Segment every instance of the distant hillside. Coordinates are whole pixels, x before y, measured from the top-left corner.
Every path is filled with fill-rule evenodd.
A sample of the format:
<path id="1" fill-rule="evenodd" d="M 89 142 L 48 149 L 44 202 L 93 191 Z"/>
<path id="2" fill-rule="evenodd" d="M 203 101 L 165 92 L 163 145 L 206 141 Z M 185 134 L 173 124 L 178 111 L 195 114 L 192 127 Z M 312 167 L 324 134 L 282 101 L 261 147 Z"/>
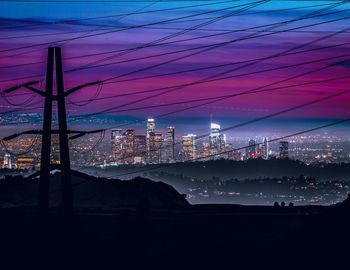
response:
<path id="1" fill-rule="evenodd" d="M 341 181 L 350 181 L 350 164 L 331 164 L 309 165 L 299 161 L 286 159 L 287 160 L 277 159 L 264 160 L 262 159 L 253 159 L 246 161 L 218 160 L 202 162 L 180 163 L 170 166 L 154 165 L 150 165 L 142 167 L 124 166 L 101 169 L 92 168 L 85 170 L 90 173 L 108 177 L 140 170 L 145 172 L 137 173 L 145 177 L 150 177 L 156 172 L 160 173 L 165 172 L 168 174 L 180 174 L 189 177 L 198 178 L 204 180 L 209 180 L 215 177 L 222 180 L 235 179 L 241 180 L 246 179 L 256 179 L 269 177 L 272 178 L 293 177 L 298 177 L 302 175 L 309 177 L 315 178 L 320 181 L 338 180 Z M 131 178 L 138 174 L 124 176 Z"/>
<path id="2" fill-rule="evenodd" d="M 151 208 L 172 208 L 185 206 L 189 204 L 184 197 L 180 194 L 171 186 L 161 182 L 156 182 L 144 178 L 138 177 L 129 181 L 124 181 L 116 179 L 110 180 L 103 178 L 98 178 L 84 174 L 79 172 L 73 171 L 73 190 L 75 207 L 82 208 L 97 208 L 106 209 L 136 207 L 142 206 L 143 207 L 147 206 Z M 5 207 L 28 205 L 35 205 L 37 196 L 38 184 L 38 179 L 28 179 L 21 176 L 14 177 L 9 176 L 0 180 L 0 206 Z M 58 172 L 51 176 L 51 206 L 58 206 L 61 198 L 61 186 L 60 173 Z"/>

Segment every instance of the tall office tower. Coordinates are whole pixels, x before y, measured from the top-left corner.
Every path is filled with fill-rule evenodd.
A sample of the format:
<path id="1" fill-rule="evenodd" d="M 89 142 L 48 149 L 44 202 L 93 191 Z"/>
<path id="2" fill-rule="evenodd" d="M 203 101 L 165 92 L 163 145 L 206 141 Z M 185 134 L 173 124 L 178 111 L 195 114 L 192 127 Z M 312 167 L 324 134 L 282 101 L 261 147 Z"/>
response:
<path id="1" fill-rule="evenodd" d="M 182 136 L 182 148 L 183 160 L 186 161 L 196 159 L 197 155 L 196 150 L 196 135 L 192 134 L 189 134 L 185 136 Z"/>
<path id="2" fill-rule="evenodd" d="M 211 123 L 211 129 L 209 137 L 209 139 L 210 155 L 212 159 L 220 158 L 220 152 L 224 152 L 225 150 L 226 140 L 226 136 L 221 133 L 220 129 L 220 125 L 213 123 Z"/>
<path id="3" fill-rule="evenodd" d="M 161 163 L 162 146 L 163 140 L 163 136 L 161 132 L 150 132 L 149 135 L 149 141 L 148 145 L 149 149 L 148 153 L 149 158 L 148 163 L 153 164 L 157 164 Z"/>
<path id="4" fill-rule="evenodd" d="M 135 130 L 133 129 L 127 129 L 124 134 L 124 152 L 123 150 L 124 156 L 124 163 L 128 164 L 132 164 L 134 161 L 134 152 L 135 134 Z"/>
<path id="5" fill-rule="evenodd" d="M 236 148 L 231 144 L 227 144 L 226 147 L 227 155 L 227 159 L 233 160 L 236 161 L 241 161 L 242 159 L 242 153 L 238 150 L 234 149 Z"/>
<path id="6" fill-rule="evenodd" d="M 290 158 L 289 157 L 288 149 L 289 151 L 289 145 L 288 141 L 280 141 L 280 145 L 279 150 L 280 151 L 279 156 L 282 159 Z"/>
<path id="7" fill-rule="evenodd" d="M 148 139 L 149 137 L 151 132 L 155 132 L 155 122 L 153 118 L 149 118 L 147 121 L 147 131 L 146 135 Z"/>
<path id="8" fill-rule="evenodd" d="M 124 160 L 123 162 L 124 154 L 123 156 L 124 144 L 124 136 L 121 129 L 112 129 L 111 134 L 111 140 L 112 152 L 113 160 L 118 164 L 123 164 Z"/>
<path id="9" fill-rule="evenodd" d="M 266 137 L 264 137 L 262 146 L 261 147 L 261 157 L 266 160 L 268 160 L 269 156 L 268 151 L 269 151 L 268 142 L 268 138 Z"/>
<path id="10" fill-rule="evenodd" d="M 252 158 L 256 158 L 257 156 L 257 148 L 256 141 L 254 139 L 250 139 L 248 145 L 249 145 L 246 149 L 246 159 Z"/>
<path id="11" fill-rule="evenodd" d="M 9 153 L 5 153 L 3 160 L 2 168 L 5 169 L 12 169 L 12 164 L 11 157 Z"/>
<path id="12" fill-rule="evenodd" d="M 147 158 L 147 162 L 149 162 L 151 161 L 150 144 L 150 134 L 154 132 L 155 132 L 155 122 L 153 118 L 149 118 L 148 120 L 147 118 L 147 122 L 146 139 L 146 144 Z"/>
<path id="13" fill-rule="evenodd" d="M 233 152 L 233 160 L 237 161 L 241 161 L 242 160 L 242 156 L 240 151 L 236 150 Z"/>
<path id="14" fill-rule="evenodd" d="M 146 135 L 135 135 L 134 138 L 134 162 L 132 163 L 136 164 L 145 163 L 147 160 L 147 144 Z"/>
<path id="15" fill-rule="evenodd" d="M 210 156 L 210 147 L 209 143 L 203 143 L 203 156 L 205 161 L 209 160 Z"/>
<path id="16" fill-rule="evenodd" d="M 240 152 L 234 149 L 234 146 L 231 144 L 226 144 L 225 151 L 228 153 L 225 153 L 225 158 L 232 160 L 237 160 L 241 159 L 240 158 Z M 239 158 L 237 159 L 237 155 L 239 154 Z"/>
<path id="17" fill-rule="evenodd" d="M 167 128 L 167 131 L 165 141 L 165 158 L 166 162 L 170 163 L 175 161 L 174 153 L 175 139 L 175 128 L 171 126 Z"/>
<path id="18" fill-rule="evenodd" d="M 227 145 L 228 145 L 226 141 L 226 136 L 225 134 L 221 134 L 220 141 L 220 158 L 224 158 L 227 159 L 228 157 L 228 153 L 226 153 L 227 149 Z"/>

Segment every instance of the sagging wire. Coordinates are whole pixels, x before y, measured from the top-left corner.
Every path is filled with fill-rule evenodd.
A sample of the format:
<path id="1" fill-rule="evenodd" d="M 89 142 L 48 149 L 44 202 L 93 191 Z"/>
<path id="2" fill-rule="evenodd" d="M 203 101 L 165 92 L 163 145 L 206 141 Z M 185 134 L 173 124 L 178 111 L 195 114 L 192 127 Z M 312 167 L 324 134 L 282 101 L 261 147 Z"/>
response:
<path id="1" fill-rule="evenodd" d="M 0 142 L 2 147 L 4 148 L 5 152 L 6 152 L 14 156 L 20 156 L 25 155 L 33 151 L 35 147 L 39 144 L 39 142 L 41 135 L 37 134 L 39 135 L 35 135 L 35 136 L 31 143 L 24 151 L 20 152 L 15 152 L 9 149 L 7 145 L 4 140 L 1 140 Z"/>
<path id="2" fill-rule="evenodd" d="M 78 101 L 76 102 L 72 100 L 68 97 L 67 98 L 70 104 L 81 107 L 84 106 L 88 105 L 94 101 L 95 101 L 95 99 L 99 97 L 99 96 L 102 91 L 104 84 L 102 81 L 97 85 L 97 87 L 94 95 L 88 99 L 84 101 Z"/>
<path id="3" fill-rule="evenodd" d="M 105 132 L 107 131 L 103 130 L 100 132 L 100 136 L 96 143 L 89 149 L 84 151 L 81 151 L 74 147 L 71 147 L 72 150 L 77 153 L 82 154 L 86 154 L 92 152 L 97 146 L 101 144 L 105 137 Z"/>
<path id="4" fill-rule="evenodd" d="M 28 98 L 24 101 L 22 102 L 16 103 L 10 100 L 9 96 L 7 96 L 5 92 L 2 92 L 1 95 L 7 103 L 11 106 L 18 107 L 22 107 L 27 108 L 32 105 L 31 102 L 35 99 L 36 95 L 34 94 L 33 94 Z M 40 81 L 39 84 L 39 89 L 42 90 L 43 86 L 43 81 Z"/>

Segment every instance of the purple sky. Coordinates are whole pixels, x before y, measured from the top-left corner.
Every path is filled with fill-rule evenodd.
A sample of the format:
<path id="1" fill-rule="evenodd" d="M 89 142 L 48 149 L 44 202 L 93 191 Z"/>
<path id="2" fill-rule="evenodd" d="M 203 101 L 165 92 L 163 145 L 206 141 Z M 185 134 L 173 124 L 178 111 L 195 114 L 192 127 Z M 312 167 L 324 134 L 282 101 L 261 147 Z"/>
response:
<path id="1" fill-rule="evenodd" d="M 277 87 L 326 80 L 349 75 L 350 59 L 348 31 L 350 14 L 347 10 L 350 4 L 345 4 L 322 12 L 321 14 L 333 13 L 269 28 L 264 27 L 249 31 L 238 31 L 222 35 L 226 31 L 243 29 L 286 21 L 301 17 L 331 5 L 335 1 L 271 1 L 230 17 L 213 20 L 242 8 L 233 6 L 252 3 L 254 1 L 244 1 L 168 10 L 173 8 L 200 5 L 207 2 L 181 3 L 163 3 L 157 1 L 144 3 L 88 3 L 84 4 L 70 3 L 16 3 L 2 2 L 0 9 L 1 24 L 0 61 L 0 88 L 4 89 L 18 83 L 43 78 L 46 68 L 45 63 L 48 43 L 62 46 L 64 61 L 66 88 L 72 87 L 78 84 L 120 76 L 119 80 L 127 81 L 104 84 L 99 98 L 122 94 L 173 86 L 199 81 L 240 66 L 231 64 L 221 67 L 189 72 L 184 71 L 271 56 L 310 42 L 314 43 L 289 52 L 307 51 L 269 59 L 226 74 L 234 77 L 190 86 L 156 97 L 151 96 L 162 91 L 99 100 L 82 107 L 68 104 L 70 114 L 88 114 L 130 103 L 122 109 L 142 107 L 231 94 L 251 90 L 331 65 L 327 68 L 270 87 Z M 350 78 L 330 81 L 231 98 L 170 116 L 183 119 L 208 118 L 212 114 L 215 118 L 250 119 L 278 111 L 350 88 Z M 275 119 L 322 119 L 345 118 L 349 116 L 350 93 L 280 116 Z M 154 117 L 161 114 L 198 104 L 192 103 L 148 109 L 113 113 L 118 116 L 130 116 L 140 118 Z M 175 33 L 181 34 L 176 37 L 165 39 L 162 43 L 174 43 L 133 50 L 124 55 L 113 53 L 85 57 L 92 54 L 129 49 L 161 39 Z M 97 92 L 94 85 L 71 96 L 72 101 L 88 99 Z M 218 43 L 223 45 L 176 61 L 174 59 L 201 51 L 195 48 Z M 186 19 L 161 24 L 157 22 L 201 13 L 205 14 Z M 279 31 L 298 28 L 291 31 L 252 38 L 269 32 L 253 32 L 258 30 Z M 1 112 L 16 108 L 1 99 Z M 88 65 L 109 64 L 105 66 L 73 71 L 69 70 Z M 125 14 L 121 16 L 79 21 L 76 19 L 115 15 Z M 241 75 L 280 67 L 276 70 L 249 75 Z M 125 28 L 147 24 L 153 24 L 146 27 L 125 30 Z M 214 34 L 218 35 L 189 41 L 180 41 Z M 26 97 L 10 98 L 15 102 L 25 101 Z M 182 31 L 191 27 L 199 29 L 189 31 Z M 175 52 L 186 49 L 194 49 L 186 52 Z M 281 68 L 290 65 L 298 65 L 290 68 Z M 345 31 L 331 36 L 335 31 Z M 160 75 L 153 78 L 142 78 L 155 75 Z M 231 7 L 229 10 L 213 11 Z M 132 76 L 125 74 L 136 71 Z M 207 21 L 207 25 L 198 27 Z M 137 100 L 149 97 L 141 102 Z M 302 27 L 319 23 L 315 26 Z M 314 61 L 303 65 L 297 64 Z M 33 102 L 40 101 L 36 97 Z M 28 77 L 21 80 L 13 79 Z M 113 33 L 101 34 L 108 31 Z M 165 54 L 157 57 L 150 56 Z M 149 13 L 144 12 L 162 10 Z M 17 93 L 26 93 L 22 90 Z"/>

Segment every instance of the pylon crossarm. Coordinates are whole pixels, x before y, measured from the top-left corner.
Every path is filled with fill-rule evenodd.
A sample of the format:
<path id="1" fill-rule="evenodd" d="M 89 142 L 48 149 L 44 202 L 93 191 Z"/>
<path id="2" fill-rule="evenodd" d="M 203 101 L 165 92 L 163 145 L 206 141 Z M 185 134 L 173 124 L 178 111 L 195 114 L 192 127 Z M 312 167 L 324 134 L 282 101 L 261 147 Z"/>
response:
<path id="1" fill-rule="evenodd" d="M 20 133 L 16 133 L 9 136 L 3 138 L 2 141 L 8 141 L 16 138 L 23 135 L 42 135 L 44 131 L 40 130 L 29 130 Z M 88 134 L 96 133 L 104 131 L 101 128 L 100 130 L 86 131 L 74 131 L 68 130 L 67 133 L 70 134 L 77 134 L 71 137 L 69 138 L 71 139 L 75 139 L 85 135 Z M 53 130 L 52 129 L 51 134 L 57 134 L 60 132 L 57 130 Z"/>
<path id="2" fill-rule="evenodd" d="M 75 135 L 72 136 L 68 138 L 71 140 L 73 140 L 83 136 L 87 134 L 90 134 L 102 132 L 104 131 L 103 129 L 99 129 L 100 130 L 85 131 L 81 131 L 77 133 L 79 134 Z"/>
<path id="3" fill-rule="evenodd" d="M 26 131 L 19 133 L 13 134 L 9 136 L 3 138 L 2 141 L 8 141 L 16 138 L 22 135 L 29 135 L 27 134 L 33 135 L 37 135 L 42 134 L 42 130 L 28 130 L 30 131 Z"/>
<path id="4" fill-rule="evenodd" d="M 1 95 L 7 94 L 17 90 L 23 87 L 25 87 L 35 84 L 39 83 L 41 81 L 32 81 L 30 82 L 14 86 L 10 88 L 6 89 L 2 92 L 1 91 Z"/>
<path id="5" fill-rule="evenodd" d="M 33 92 L 40 95 L 40 96 L 45 97 L 45 92 L 39 90 L 28 85 L 24 85 L 24 87 Z"/>
<path id="6" fill-rule="evenodd" d="M 100 84 L 103 82 L 101 81 L 97 81 L 89 83 L 88 83 L 74 87 L 64 92 L 66 93 L 63 95 L 67 96 L 85 87 L 95 85 Z"/>

